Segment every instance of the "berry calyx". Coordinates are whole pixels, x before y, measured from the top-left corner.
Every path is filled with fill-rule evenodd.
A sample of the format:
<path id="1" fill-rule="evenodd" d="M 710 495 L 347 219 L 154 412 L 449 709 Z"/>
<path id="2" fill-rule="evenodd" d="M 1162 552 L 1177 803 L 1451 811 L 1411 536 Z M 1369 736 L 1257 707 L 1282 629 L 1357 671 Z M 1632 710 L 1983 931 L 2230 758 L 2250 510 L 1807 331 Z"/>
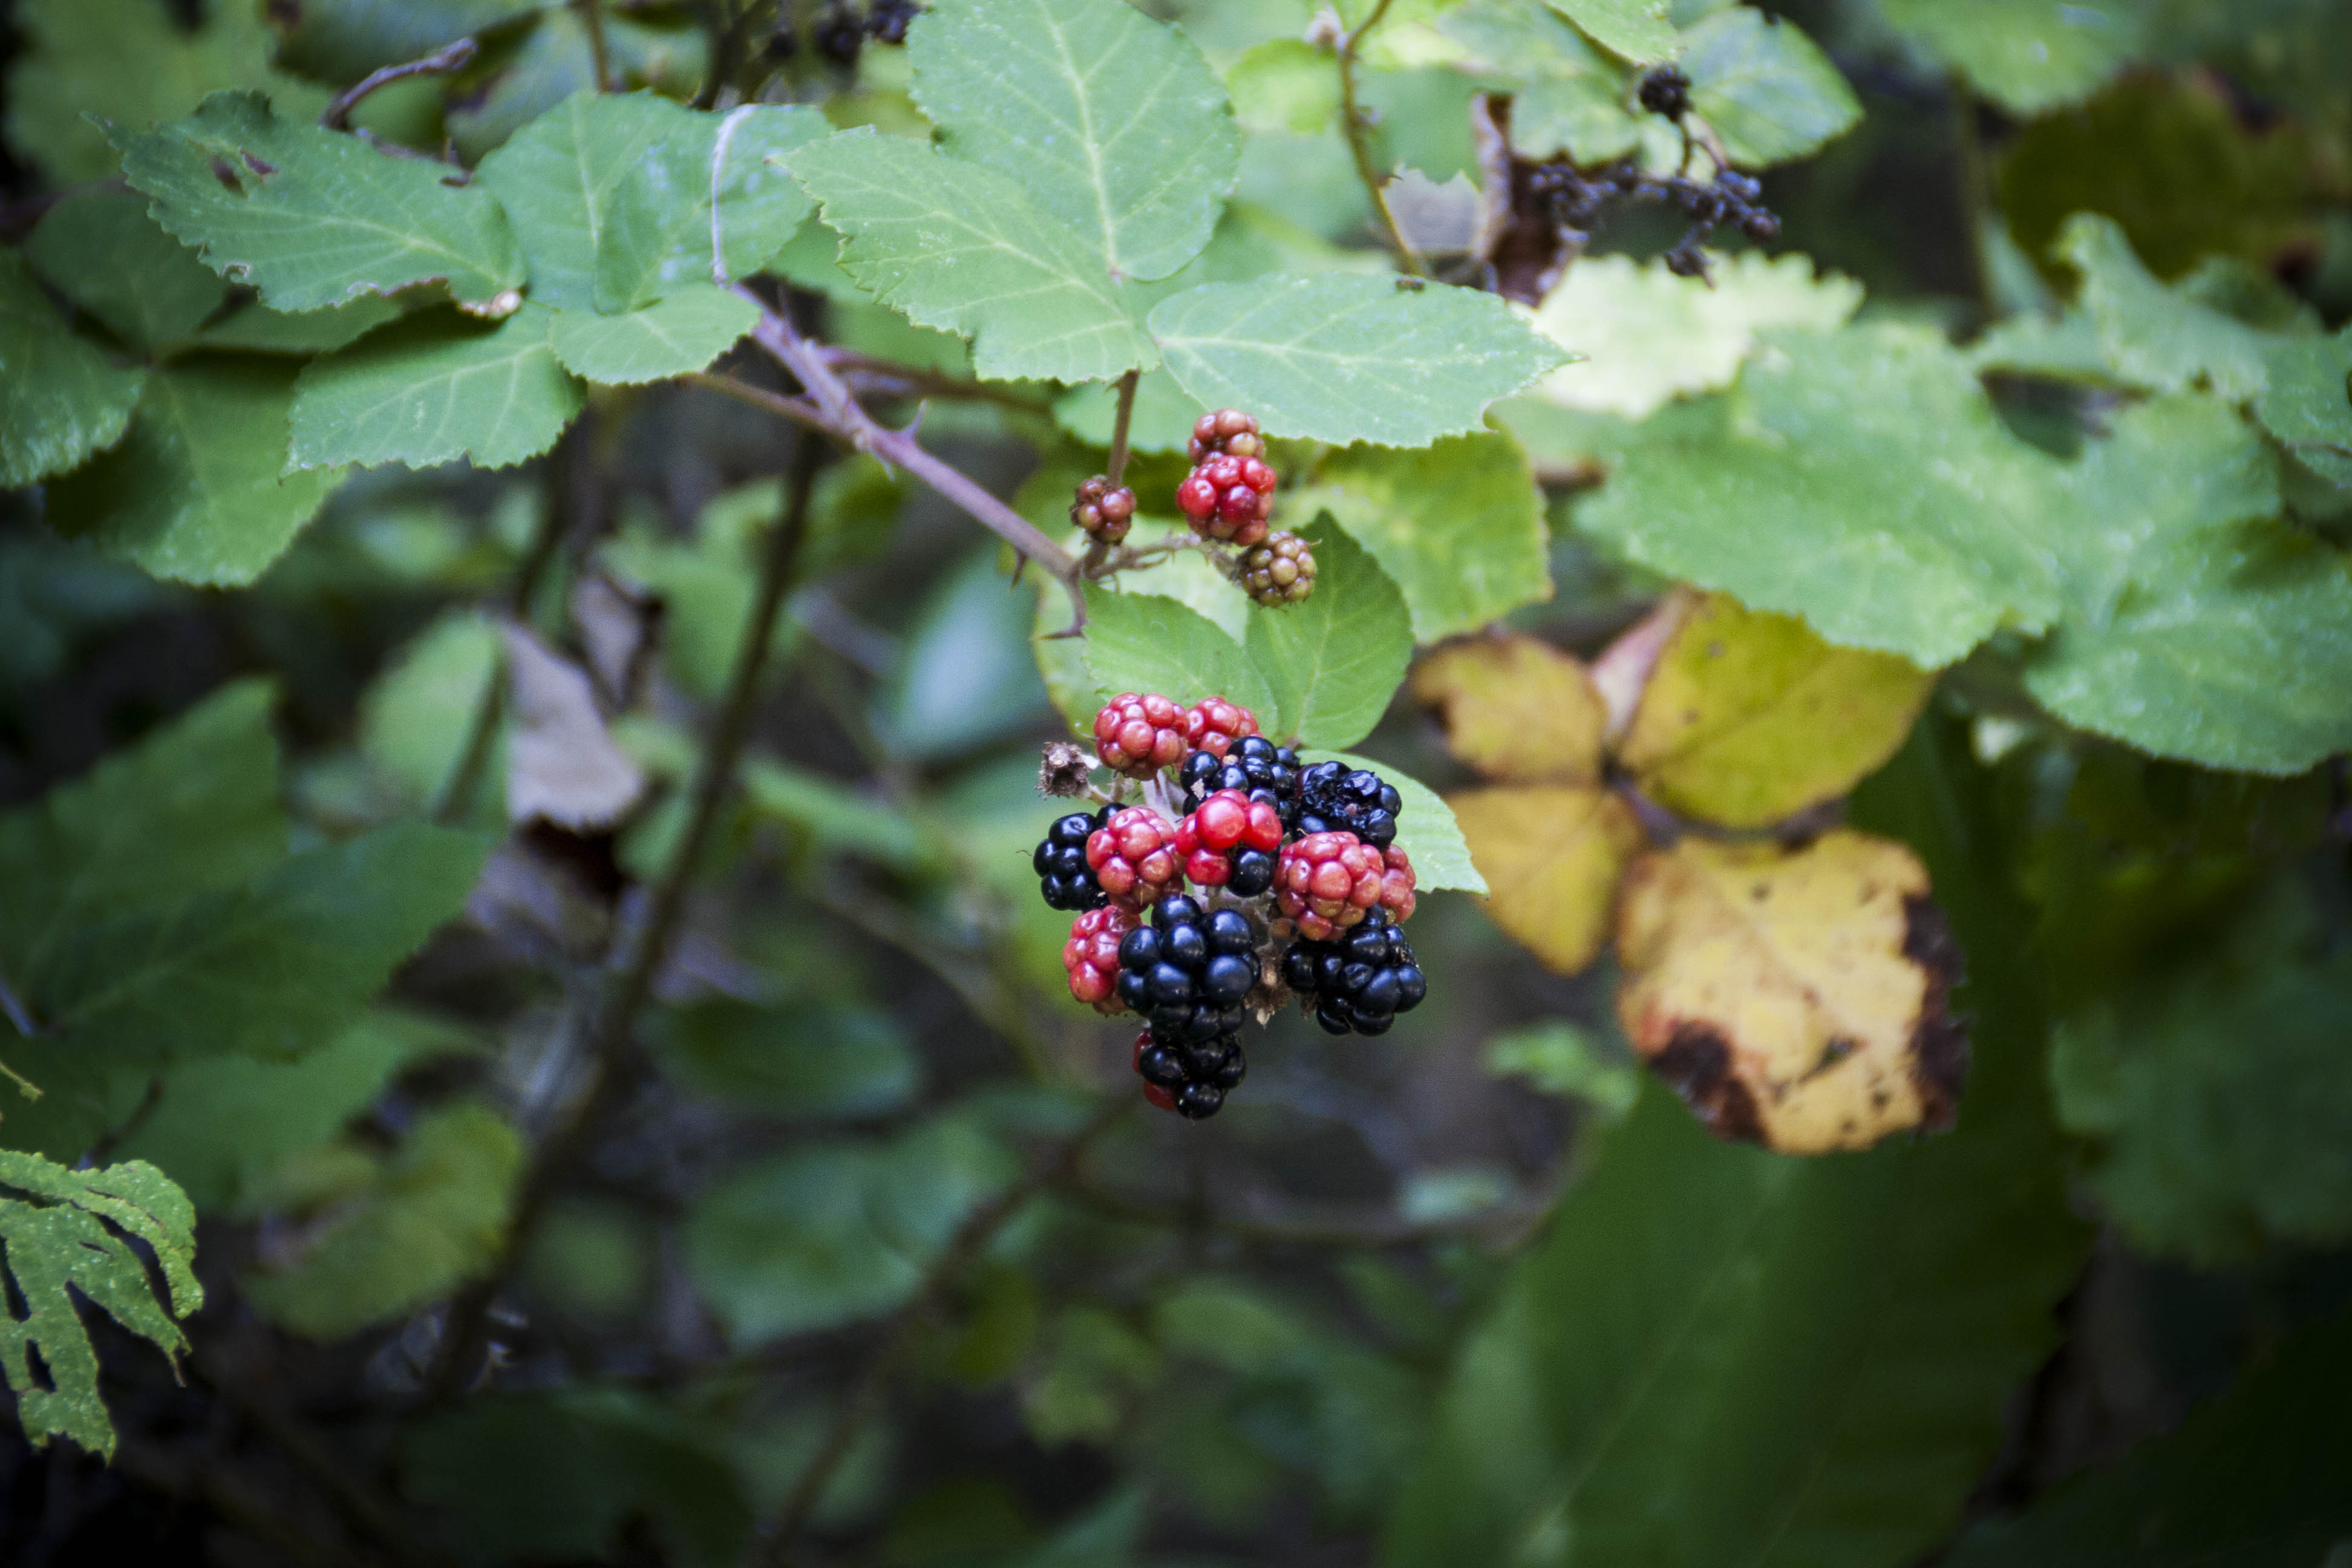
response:
<path id="1" fill-rule="evenodd" d="M 1341 763 L 1327 762 L 1309 766 L 1299 773 L 1295 786 L 1297 805 L 1294 826 L 1303 835 L 1337 831 L 1349 832 L 1373 847 L 1384 848 L 1395 838 L 1397 816 L 1402 805 L 1401 795 L 1370 769 L 1349 770 Z"/>
<path id="2" fill-rule="evenodd" d="M 1404 936 L 1376 910 L 1356 927 L 1334 941 L 1297 941 L 1282 956 L 1283 981 L 1304 998 L 1313 997 L 1316 1020 L 1329 1034 L 1385 1034 L 1397 1015 L 1410 1011 L 1426 998 L 1426 981 Z"/>
<path id="3" fill-rule="evenodd" d="M 1098 758 L 1105 767 L 1146 781 L 1161 768 L 1178 763 L 1186 752 L 1186 713 L 1169 699 L 1154 694 L 1122 693 L 1097 711 L 1093 726 Z"/>
<path id="4" fill-rule="evenodd" d="M 1071 521 L 1094 540 L 1104 544 L 1116 544 L 1127 538 L 1137 505 L 1132 490 L 1124 487 L 1112 488 L 1107 477 L 1098 475 L 1083 481 L 1076 489 L 1070 512 Z"/>
<path id="5" fill-rule="evenodd" d="M 1311 941 L 1326 941 L 1364 921 L 1368 911 L 1381 904 L 1387 865 L 1381 851 L 1348 832 L 1315 832 L 1282 848 L 1273 887 L 1278 910 L 1293 931 Z"/>
<path id="6" fill-rule="evenodd" d="M 1258 724 L 1254 713 L 1220 697 L 1209 697 L 1183 711 L 1182 723 L 1185 743 L 1192 752 L 1205 752 L 1221 762 L 1235 741 L 1258 734 Z"/>
<path id="7" fill-rule="evenodd" d="M 1313 592 L 1317 570 L 1314 557 L 1303 538 L 1287 531 L 1275 531 L 1245 552 L 1239 563 L 1238 582 L 1252 601 L 1275 609 L 1304 599 Z"/>
<path id="8" fill-rule="evenodd" d="M 1175 887 L 1181 870 L 1174 847 L 1175 826 L 1146 805 L 1113 810 L 1106 822 L 1087 837 L 1084 857 L 1100 889 L 1112 903 L 1138 910 Z"/>
<path id="9" fill-rule="evenodd" d="M 1123 1005 L 1117 995 L 1119 942 L 1133 929 L 1135 915 L 1115 904 L 1080 913 L 1073 922 L 1062 953 L 1072 996 L 1106 1013 L 1120 1012 Z"/>
<path id="10" fill-rule="evenodd" d="M 1101 813 L 1073 813 L 1056 819 L 1033 854 L 1033 868 L 1041 879 L 1041 894 L 1049 908 L 1079 912 L 1099 907 L 1108 900 L 1087 860 L 1087 848 L 1090 836 L 1106 825 L 1109 813 L 1107 807 Z"/>

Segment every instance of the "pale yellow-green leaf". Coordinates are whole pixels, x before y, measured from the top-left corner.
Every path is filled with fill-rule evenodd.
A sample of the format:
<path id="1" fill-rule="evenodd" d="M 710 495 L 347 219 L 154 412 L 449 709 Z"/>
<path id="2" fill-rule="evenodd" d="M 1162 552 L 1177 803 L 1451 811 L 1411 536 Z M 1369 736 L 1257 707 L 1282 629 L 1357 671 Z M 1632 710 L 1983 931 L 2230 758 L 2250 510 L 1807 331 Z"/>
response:
<path id="1" fill-rule="evenodd" d="M 1599 782 L 1606 708 L 1589 673 L 1578 660 L 1538 638 L 1517 635 L 1474 639 L 1446 646 L 1425 658 L 1413 673 L 1413 697 L 1438 709 L 1454 755 L 1487 775 L 1506 780 L 1589 784 Z"/>
<path id="2" fill-rule="evenodd" d="M 1632 809 L 1615 794 L 1592 786 L 1543 785 L 1475 790 L 1453 795 L 1448 803 L 1469 846 L 1473 863 L 1488 885 L 1488 911 L 1499 927 L 1556 972 L 1573 973 L 1590 964 L 1608 938 L 1613 903 L 1626 864 L 1646 841 Z"/>

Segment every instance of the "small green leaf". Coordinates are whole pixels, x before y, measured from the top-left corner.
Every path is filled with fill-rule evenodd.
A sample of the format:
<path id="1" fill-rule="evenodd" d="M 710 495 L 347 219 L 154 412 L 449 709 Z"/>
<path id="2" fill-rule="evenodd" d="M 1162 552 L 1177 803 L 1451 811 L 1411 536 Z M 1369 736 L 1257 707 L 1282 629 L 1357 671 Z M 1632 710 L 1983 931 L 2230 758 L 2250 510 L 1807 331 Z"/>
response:
<path id="1" fill-rule="evenodd" d="M 143 198 L 126 191 L 94 189 L 69 195 L 49 209 L 25 245 L 24 257 L 48 285 L 97 318 L 131 347 L 147 350 L 188 337 L 221 306 L 229 287 L 151 219 Z"/>
<path id="2" fill-rule="evenodd" d="M 289 420 L 290 437 L 287 471 L 355 463 L 370 467 L 394 462 L 423 468 L 463 457 L 481 468 L 508 467 L 549 449 L 583 403 L 584 392 L 561 363 L 551 338 L 556 312 L 528 301 L 504 321 L 484 328 L 450 310 L 423 311 L 377 331 L 349 350 L 311 363 L 300 374 Z"/>
<path id="3" fill-rule="evenodd" d="M 2273 346 L 2266 361 L 2266 387 L 2252 406 L 2263 427 L 2305 463 L 2339 487 L 2352 486 L 2352 327 L 2331 338 L 2297 339 Z"/>
<path id="4" fill-rule="evenodd" d="M 1484 896 L 1488 886 L 1472 862 L 1468 847 L 1448 805 L 1433 791 L 1390 765 L 1341 752 L 1309 751 L 1300 753 L 1306 762 L 1338 761 L 1353 769 L 1371 769 L 1399 791 L 1402 803 L 1395 844 L 1405 851 L 1413 865 L 1417 890 L 1456 889 Z"/>
<path id="5" fill-rule="evenodd" d="M 1188 37 L 1120 0 L 943 0 L 926 10 L 907 36 L 916 101 L 940 130 L 945 153 L 1006 175 L 1023 187 L 1044 213 L 1067 226 L 1118 279 L 1152 280 L 1174 274 L 1206 245 L 1236 175 L 1240 146 L 1224 88 Z"/>
<path id="6" fill-rule="evenodd" d="M 1276 700 L 1260 672 L 1240 644 L 1201 615 L 1174 600 L 1145 593 L 1118 593 L 1091 585 L 1087 590 L 1088 624 L 1085 640 L 1087 663 L 1100 694 L 1158 693 L 1185 706 L 1211 696 L 1221 696 L 1260 715 L 1276 712 Z"/>
<path id="7" fill-rule="evenodd" d="M 1152 368 L 1159 358 L 1110 283 L 1102 257 L 1063 224 L 1036 208 L 1021 185 L 992 170 L 950 159 L 912 141 L 864 131 L 837 134 L 792 153 L 791 169 L 821 206 L 825 223 L 845 236 L 840 264 L 856 282 L 919 323 L 969 337 L 978 374 L 990 379 L 1037 378 L 1073 382 L 1113 378 L 1132 367 Z"/>
<path id="8" fill-rule="evenodd" d="M 700 371 L 751 331 L 760 319 L 757 304 L 709 284 L 677 289 L 659 301 L 620 315 L 601 315 L 581 310 L 559 310 L 554 317 L 551 340 L 554 353 L 567 368 L 588 381 L 603 384 L 646 384 Z"/>
<path id="9" fill-rule="evenodd" d="M 2054 250 L 2083 276 L 2082 302 L 2095 323 L 2105 357 L 2128 384 L 2153 390 L 2177 393 L 2202 381 L 2221 395 L 2236 402 L 2260 393 L 2266 380 L 2266 357 L 2279 340 L 2160 283 L 2140 264 L 2121 227 L 2112 219 L 2092 212 L 2069 218 Z"/>
<path id="10" fill-rule="evenodd" d="M 691 110 L 649 92 L 604 94 L 590 90 L 575 93 L 526 125 L 481 161 L 477 181 L 495 195 L 509 216 L 528 264 L 530 297 L 540 304 L 583 311 L 595 309 L 598 260 L 613 240 L 614 206 L 621 188 L 639 164 L 659 161 L 665 138 L 683 137 L 696 120 Z"/>
<path id="11" fill-rule="evenodd" d="M 89 1451 L 110 1458 L 116 1437 L 100 1395 L 98 1359 L 67 1288 L 103 1310 L 122 1328 L 147 1340 L 175 1360 L 188 1342 L 174 1321 L 202 1306 L 205 1294 L 194 1273 L 195 1211 L 184 1194 L 152 1166 L 138 1160 L 93 1170 L 70 1170 L 35 1154 L 0 1151 L 0 1184 L 45 1202 L 0 1195 L 0 1244 L 24 1315 L 0 1314 L 0 1370 L 17 1396 L 17 1415 L 29 1442 L 43 1447 L 52 1436 L 66 1436 Z M 168 1283 L 169 1305 L 159 1300 L 145 1265 L 121 1232 L 151 1247 Z M 36 1376 L 32 1363 L 37 1352 L 44 1375 Z"/>
<path id="12" fill-rule="evenodd" d="M 1254 46 L 1226 68 L 1225 80 L 1237 116 L 1247 130 L 1261 132 L 1282 132 L 1302 136 L 1317 136 L 1331 126 L 1341 106 L 1339 79 L 1330 53 L 1298 37 L 1276 37 Z"/>
<path id="13" fill-rule="evenodd" d="M 0 489 L 15 489 L 79 467 L 94 452 L 121 441 L 140 397 L 143 376 L 140 370 L 114 368 L 97 346 L 71 333 L 29 276 L 22 259 L 15 252 L 0 251 Z"/>
<path id="14" fill-rule="evenodd" d="M 1549 0 L 1553 9 L 1567 16 L 1592 40 L 1638 66 L 1673 58 L 1679 45 L 1678 36 L 1671 19 L 1669 0 Z"/>
<path id="15" fill-rule="evenodd" d="M 1316 473 L 1316 483 L 1289 503 L 1299 509 L 1324 508 L 1372 554 L 1411 606 L 1413 637 L 1423 644 L 1485 625 L 1515 608 L 1552 595 L 1540 494 L 1524 452 L 1508 435 L 1484 432 L 1404 452 L 1361 446 L 1331 455 Z"/>
<path id="16" fill-rule="evenodd" d="M 273 308 L 292 312 L 327 308 L 368 293 L 387 294 L 417 283 L 440 280 L 461 303 L 486 305 L 525 281 L 523 260 L 506 215 L 488 188 L 447 184 L 437 163 L 388 156 L 358 139 L 278 115 L 255 92 L 216 92 L 192 116 L 147 134 L 119 136 L 126 179 L 152 198 L 156 219 L 224 276 L 252 283 Z"/>
<path id="17" fill-rule="evenodd" d="M 397 785 L 415 806 L 433 806 L 452 780 L 469 740 L 475 716 L 492 681 L 502 677 L 504 636 L 499 625 L 477 608 L 462 607 L 446 612 L 394 654 L 383 672 L 361 697 L 358 742 L 362 755 Z M 484 770 L 480 788 L 488 797 L 504 800 L 505 731 L 501 724 Z"/>
<path id="18" fill-rule="evenodd" d="M 1942 0 L 1879 0 L 1887 21 L 1962 72 L 1976 89 L 2014 113 L 2031 117 L 2087 98 L 2116 75 L 2140 47 L 2141 10 L 2121 0 L 1977 0 L 1959 5 Z"/>
<path id="19" fill-rule="evenodd" d="M 333 470 L 284 475 L 286 423 L 295 395 L 296 367 L 290 363 L 198 355 L 151 374 L 130 434 L 118 447 L 50 488 L 49 518 L 61 532 L 89 539 L 100 550 L 163 578 L 220 586 L 250 583 L 280 556 L 343 477 Z"/>
<path id="20" fill-rule="evenodd" d="M 1314 552 L 1318 572 L 1314 591 L 1305 601 L 1276 609 L 1255 606 L 1248 620 L 1246 650 L 1276 696 L 1275 715 L 1261 715 L 1263 731 L 1304 745 L 1336 749 L 1359 742 L 1379 722 L 1412 658 L 1412 639 L 1405 604 L 1396 586 L 1370 556 L 1324 513 L 1300 533 Z"/>
<path id="21" fill-rule="evenodd" d="M 1691 104 L 1721 138 L 1734 164 L 1764 168 L 1806 155 L 1851 129 L 1861 119 L 1861 105 L 1837 68 L 1792 22 L 1739 5 L 1707 16 L 1684 34 L 1682 66 L 1691 79 Z"/>
<path id="22" fill-rule="evenodd" d="M 1179 384 L 1205 407 L 1234 406 L 1256 416 L 1270 435 L 1401 447 L 1424 447 L 1442 437 L 1478 430 L 1486 406 L 1564 362 L 1566 356 L 1530 330 L 1497 296 L 1438 283 L 1407 290 L 1381 277 L 1327 275 L 1199 286 L 1161 301 L 1150 313 L 1150 328 Z"/>

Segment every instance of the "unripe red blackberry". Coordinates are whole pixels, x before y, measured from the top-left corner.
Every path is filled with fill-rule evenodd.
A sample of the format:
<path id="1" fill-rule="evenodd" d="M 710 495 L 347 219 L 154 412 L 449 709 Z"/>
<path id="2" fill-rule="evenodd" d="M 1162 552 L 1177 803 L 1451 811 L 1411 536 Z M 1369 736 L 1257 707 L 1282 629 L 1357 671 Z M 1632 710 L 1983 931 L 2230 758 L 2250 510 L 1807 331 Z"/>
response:
<path id="1" fill-rule="evenodd" d="M 1113 812 L 1106 825 L 1089 836 L 1085 857 L 1101 890 L 1115 904 L 1139 909 L 1180 886 L 1181 864 L 1174 847 L 1175 826 L 1148 806 L 1131 806 Z"/>
<path id="2" fill-rule="evenodd" d="M 1292 931 L 1312 941 L 1328 941 L 1340 931 L 1362 922 L 1368 910 L 1381 904 L 1387 866 L 1382 852 L 1348 832 L 1324 832 L 1310 835 L 1283 847 L 1273 889 L 1280 913 Z"/>
<path id="3" fill-rule="evenodd" d="M 1135 926 L 1135 916 L 1128 910 L 1114 904 L 1080 913 L 1073 922 L 1062 953 L 1072 996 L 1105 1013 L 1115 1013 L 1124 1008 L 1117 991 L 1119 970 L 1118 955 L 1120 942 Z"/>
<path id="4" fill-rule="evenodd" d="M 1106 476 L 1094 476 L 1078 485 L 1070 511 L 1071 521 L 1092 539 L 1106 544 L 1117 544 L 1128 537 L 1136 506 L 1133 491 L 1124 487 L 1112 489 Z"/>
<path id="5" fill-rule="evenodd" d="M 1295 533 L 1276 531 L 1245 552 L 1240 563 L 1239 581 L 1251 600 L 1264 606 L 1277 607 L 1299 602 L 1312 594 L 1316 576 L 1316 563 L 1307 542 Z"/>
<path id="6" fill-rule="evenodd" d="M 1255 419 L 1236 410 L 1227 409 L 1203 416 L 1196 424 L 1189 450 L 1195 467 L 1178 489 L 1177 501 L 1194 531 L 1202 536 L 1252 547 L 1263 539 L 1278 476 L 1263 459 L 1265 446 Z"/>
<path id="7" fill-rule="evenodd" d="M 1093 727 L 1098 758 L 1105 767 L 1146 781 L 1160 769 L 1181 762 L 1186 751 L 1184 710 L 1165 697 L 1153 694 L 1121 693 L 1097 711 Z"/>
<path id="8" fill-rule="evenodd" d="M 1222 761 L 1234 742 L 1259 733 L 1257 721 L 1252 712 L 1220 697 L 1209 697 L 1182 712 L 1183 738 L 1190 752 L 1205 752 Z"/>
<path id="9" fill-rule="evenodd" d="M 1255 850 L 1261 858 L 1279 848 L 1285 832 L 1279 814 L 1270 802 L 1252 799 L 1238 790 L 1222 790 L 1211 795 L 1177 826 L 1174 845 L 1189 880 L 1202 887 L 1225 887 L 1234 882 L 1238 856 Z M 1244 896 L 1265 890 L 1262 885 L 1234 889 Z"/>
<path id="10" fill-rule="evenodd" d="M 1400 924 L 1410 918 L 1416 906 L 1414 869 L 1402 847 L 1391 844 L 1383 851 L 1385 864 L 1380 901 L 1391 922 Z"/>

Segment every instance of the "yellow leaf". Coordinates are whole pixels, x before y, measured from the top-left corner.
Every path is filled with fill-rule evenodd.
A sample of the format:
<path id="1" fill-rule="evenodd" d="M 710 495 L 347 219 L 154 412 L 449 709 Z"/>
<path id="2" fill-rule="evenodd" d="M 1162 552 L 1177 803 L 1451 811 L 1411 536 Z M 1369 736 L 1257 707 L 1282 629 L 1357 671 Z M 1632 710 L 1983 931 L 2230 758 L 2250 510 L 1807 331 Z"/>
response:
<path id="1" fill-rule="evenodd" d="M 1906 737 L 1933 684 L 1933 676 L 1892 654 L 1832 647 L 1794 617 L 1747 610 L 1727 595 L 1710 595 L 1685 617 L 1653 669 L 1617 758 L 1653 799 L 1681 815 L 1733 827 L 1764 826 L 1845 793 L 1890 757 Z"/>
<path id="2" fill-rule="evenodd" d="M 1471 851 L 1472 861 L 1489 885 L 1488 911 L 1501 928 L 1553 970 L 1570 973 L 1588 965 L 1606 940 L 1613 900 L 1626 864 L 1644 844 L 1644 835 L 1631 808 L 1613 793 L 1593 786 L 1499 787 L 1468 792 L 1449 799 Z"/>
<path id="3" fill-rule="evenodd" d="M 1949 1126 L 1966 1065 L 1966 1033 L 1945 1006 L 1960 962 L 1919 861 L 1903 845 L 1841 829 L 1795 852 L 1769 845 L 1719 845 L 1693 840 L 1642 858 L 1627 876 L 1618 919 L 1617 954 L 1626 974 L 1618 1005 L 1629 1038 L 1718 1137 L 1758 1141 L 1786 1153 L 1864 1148 L 1895 1131 Z"/>
<path id="4" fill-rule="evenodd" d="M 1573 658 L 1532 637 L 1484 637 L 1443 647 L 1423 659 L 1415 671 L 1412 689 L 1417 699 L 1440 708 L 1454 753 L 1489 776 L 1521 782 L 1593 783 L 1600 777 L 1601 735 L 1607 718 L 1605 706 L 1586 668 Z"/>

